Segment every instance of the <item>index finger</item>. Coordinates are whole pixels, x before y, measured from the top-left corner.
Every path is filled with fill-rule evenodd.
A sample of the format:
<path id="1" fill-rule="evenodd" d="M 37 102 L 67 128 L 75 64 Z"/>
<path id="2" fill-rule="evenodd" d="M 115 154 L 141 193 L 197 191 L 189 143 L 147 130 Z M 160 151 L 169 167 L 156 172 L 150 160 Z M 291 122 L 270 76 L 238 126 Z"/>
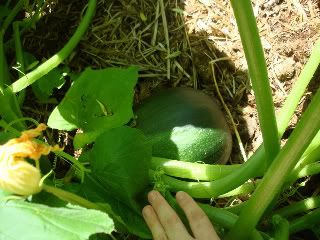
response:
<path id="1" fill-rule="evenodd" d="M 190 224 L 190 226 L 195 238 L 201 240 L 206 240 L 210 239 L 214 240 L 218 240 L 220 239 L 214 229 L 210 221 L 207 216 L 203 211 L 197 204 L 189 195 L 184 192 L 179 192 L 176 194 L 176 198 L 178 203 L 185 213 L 188 220 Z"/>
<path id="2" fill-rule="evenodd" d="M 191 239 L 191 238 L 182 222 L 178 216 L 168 203 L 161 195 L 159 192 L 152 190 L 148 195 L 148 200 L 150 204 L 151 204 L 157 215 L 159 220 L 165 231 L 167 235 L 170 240 L 181 239 L 186 239 L 184 240 Z"/>

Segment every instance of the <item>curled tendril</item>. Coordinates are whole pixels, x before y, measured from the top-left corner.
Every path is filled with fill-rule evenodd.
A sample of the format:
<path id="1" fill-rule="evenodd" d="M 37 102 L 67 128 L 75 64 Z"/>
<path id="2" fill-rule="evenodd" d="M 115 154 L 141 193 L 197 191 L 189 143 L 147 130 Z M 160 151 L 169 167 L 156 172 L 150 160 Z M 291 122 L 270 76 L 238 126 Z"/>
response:
<path id="1" fill-rule="evenodd" d="M 165 193 L 168 191 L 168 186 L 162 181 L 162 177 L 165 173 L 162 167 L 158 167 L 155 171 L 153 176 L 154 180 L 154 189 L 164 194 Z"/>

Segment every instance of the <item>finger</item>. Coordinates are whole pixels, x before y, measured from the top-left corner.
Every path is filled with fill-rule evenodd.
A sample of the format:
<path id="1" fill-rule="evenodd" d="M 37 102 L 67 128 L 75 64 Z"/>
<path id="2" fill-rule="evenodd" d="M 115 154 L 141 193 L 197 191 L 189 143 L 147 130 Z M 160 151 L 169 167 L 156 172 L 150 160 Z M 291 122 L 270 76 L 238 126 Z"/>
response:
<path id="1" fill-rule="evenodd" d="M 152 234 L 154 240 L 167 240 L 167 237 L 165 232 L 152 206 L 148 205 L 144 207 L 142 211 L 143 216 Z"/>
<path id="2" fill-rule="evenodd" d="M 205 240 L 210 239 L 215 240 L 219 240 L 219 238 L 214 229 L 210 221 L 207 216 L 203 211 L 197 204 L 189 195 L 184 192 L 179 192 L 176 194 L 176 198 L 178 203 L 185 213 L 190 224 L 190 226 L 195 238 L 201 240 Z"/>
<path id="3" fill-rule="evenodd" d="M 192 239 L 179 217 L 167 202 L 161 195 L 159 192 L 155 191 L 151 191 L 148 195 L 148 199 L 150 203 L 155 211 L 157 215 L 159 220 L 165 231 L 167 236 L 169 240 L 186 239 L 184 240 Z"/>

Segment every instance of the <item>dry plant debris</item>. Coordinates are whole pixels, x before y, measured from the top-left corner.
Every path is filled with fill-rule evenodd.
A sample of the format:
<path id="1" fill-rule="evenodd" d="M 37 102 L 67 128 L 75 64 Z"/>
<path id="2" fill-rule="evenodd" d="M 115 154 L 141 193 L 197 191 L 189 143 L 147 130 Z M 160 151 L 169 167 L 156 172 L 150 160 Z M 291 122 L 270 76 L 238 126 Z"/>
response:
<path id="1" fill-rule="evenodd" d="M 166 87 L 187 86 L 201 89 L 209 95 L 217 96 L 213 82 L 211 65 L 214 60 L 216 68 L 217 83 L 225 102 L 238 126 L 242 141 L 249 155 L 260 145 L 259 130 L 254 98 L 247 75 L 247 66 L 232 9 L 228 0 L 172 0 L 168 1 L 162 0 L 153 1 L 145 0 L 123 0 L 119 1 L 101 0 L 98 3 L 97 12 L 90 30 L 79 46 L 76 52 L 69 58 L 67 63 L 74 69 L 79 71 L 89 65 L 98 68 L 113 66 L 139 65 L 140 69 L 140 82 L 137 89 L 136 102 L 140 101 L 151 94 L 156 89 Z M 320 24 L 320 12 L 317 0 L 257 0 L 252 1 L 267 61 L 275 105 L 277 112 L 295 80 L 299 74 L 303 65 L 307 60 L 314 42 L 320 35 L 318 31 Z M 37 29 L 27 35 L 25 45 L 37 52 L 40 57 L 49 56 L 59 48 L 56 43 L 57 39 L 66 40 L 72 33 L 85 1 L 69 1 L 61 0 L 55 1 L 44 18 L 44 24 L 40 23 Z M 238 147 L 235 147 L 234 161 L 237 162 Z M 298 119 L 300 111 L 292 119 Z M 57 31 L 47 31 L 48 27 Z M 292 120 L 293 127 L 297 120 Z"/>

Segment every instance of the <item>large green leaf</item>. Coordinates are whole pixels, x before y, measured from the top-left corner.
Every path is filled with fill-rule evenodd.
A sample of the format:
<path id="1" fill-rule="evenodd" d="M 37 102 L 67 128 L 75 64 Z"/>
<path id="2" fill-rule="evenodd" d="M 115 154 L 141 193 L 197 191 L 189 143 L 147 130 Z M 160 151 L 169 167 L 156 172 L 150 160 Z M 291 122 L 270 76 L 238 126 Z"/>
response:
<path id="1" fill-rule="evenodd" d="M 127 69 L 113 68 L 98 70 L 86 69 L 73 84 L 66 94 L 63 100 L 54 110 L 51 114 L 48 121 L 48 125 L 52 128 L 63 130 L 72 130 L 80 127 L 84 132 L 85 136 L 81 135 L 77 137 L 75 145 L 79 147 L 94 140 L 99 134 L 106 130 L 120 126 L 127 123 L 133 117 L 132 106 L 134 89 L 138 76 L 138 72 L 136 67 L 131 67 Z"/>
<path id="2" fill-rule="evenodd" d="M 152 151 L 151 146 L 140 130 L 127 127 L 119 127 L 108 131 L 99 136 L 96 140 L 92 150 L 92 159 L 91 163 L 92 169 L 92 173 L 99 182 L 101 182 L 114 196 L 116 198 L 133 209 L 140 213 L 140 208 L 139 204 L 141 197 L 141 195 L 149 184 L 149 166 Z"/>
<path id="3" fill-rule="evenodd" d="M 81 184 L 81 189 L 78 194 L 88 198 L 90 201 L 95 202 L 102 206 L 104 206 L 107 202 L 107 206 L 111 208 L 105 211 L 114 219 L 117 231 L 122 232 L 129 232 L 140 237 L 144 239 L 151 239 L 151 234 L 141 214 L 142 213 L 137 213 L 125 204 L 118 200 L 114 196 L 107 187 L 102 185 L 99 181 L 95 179 L 95 176 L 91 174 L 92 175 L 87 175 L 83 184 Z"/>
<path id="4" fill-rule="evenodd" d="M 0 217 L 1 221 L 0 228 L 0 239 L 17 240 L 35 240 L 39 239 L 52 240 L 75 240 L 88 239 L 90 235 L 101 232 L 110 234 L 114 230 L 114 226 L 113 222 L 109 216 L 103 212 L 72 206 L 68 208 L 53 208 L 39 204 L 30 203 L 20 200 L 12 200 L 6 201 L 2 200 L 0 203 Z"/>
<path id="5" fill-rule="evenodd" d="M 105 211 L 114 218 L 118 231 L 124 232 L 124 228 L 129 232 L 143 238 L 151 238 L 150 232 L 147 227 L 141 215 L 141 208 L 146 204 L 146 191 L 150 188 L 148 174 L 151 155 L 151 147 L 140 130 L 127 127 L 119 127 L 107 131 L 97 138 L 89 156 L 91 160 L 92 172 L 86 176 L 83 184 L 81 184 L 81 189 L 78 194 L 89 199 L 90 201 L 102 204 L 106 204 L 111 208 Z"/>

